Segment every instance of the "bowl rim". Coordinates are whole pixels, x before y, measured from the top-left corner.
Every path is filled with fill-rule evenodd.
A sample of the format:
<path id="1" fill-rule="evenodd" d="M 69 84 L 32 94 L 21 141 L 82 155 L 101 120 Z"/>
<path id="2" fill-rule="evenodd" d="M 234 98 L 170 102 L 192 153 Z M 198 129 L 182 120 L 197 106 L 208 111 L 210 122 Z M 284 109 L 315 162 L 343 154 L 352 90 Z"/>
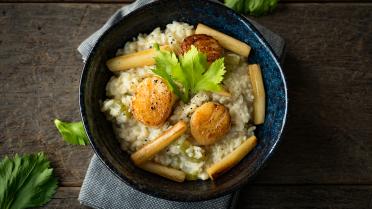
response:
<path id="1" fill-rule="evenodd" d="M 134 16 L 142 10 L 153 6 L 165 1 L 171 1 L 169 0 L 158 0 L 141 6 L 133 10 L 124 16 L 118 21 L 107 28 L 96 41 L 85 61 L 80 80 L 79 91 L 79 99 L 80 113 L 84 126 L 84 128 L 94 151 L 100 161 L 120 180 L 127 185 L 139 191 L 154 197 L 175 201 L 187 202 L 203 201 L 217 198 L 231 193 L 239 189 L 245 185 L 259 173 L 266 165 L 268 160 L 271 158 L 280 142 L 287 119 L 288 105 L 288 97 L 286 80 L 280 64 L 278 56 L 274 52 L 271 46 L 264 38 L 258 29 L 244 16 L 238 13 L 218 2 L 201 0 L 193 0 L 196 1 L 211 4 L 221 9 L 228 10 L 239 18 L 244 24 L 247 27 L 251 30 L 261 44 L 267 49 L 269 54 L 272 58 L 278 68 L 282 80 L 284 85 L 285 103 L 284 115 L 279 133 L 273 145 L 269 150 L 267 155 L 263 158 L 261 166 L 260 166 L 254 170 L 253 175 L 246 177 L 238 184 L 233 185 L 224 190 L 208 194 L 196 196 L 189 196 L 185 198 L 178 196 L 170 196 L 165 192 L 150 190 L 149 187 L 140 187 L 125 176 L 120 173 L 101 152 L 94 139 L 91 133 L 87 118 L 84 99 L 85 97 L 85 90 L 84 85 L 87 79 L 88 68 L 93 56 L 99 47 L 99 43 L 115 28 L 124 22 L 127 17 Z"/>

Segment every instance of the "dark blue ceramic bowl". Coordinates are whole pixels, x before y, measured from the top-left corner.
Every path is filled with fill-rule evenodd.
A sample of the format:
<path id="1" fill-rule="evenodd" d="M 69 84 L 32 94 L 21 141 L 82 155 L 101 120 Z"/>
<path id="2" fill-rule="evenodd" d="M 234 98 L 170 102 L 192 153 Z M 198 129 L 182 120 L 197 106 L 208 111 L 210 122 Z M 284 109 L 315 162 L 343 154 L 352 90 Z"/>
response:
<path id="1" fill-rule="evenodd" d="M 220 4 L 203 0 L 162 0 L 147 5 L 134 11 L 106 31 L 98 41 L 88 58 L 81 78 L 80 97 L 81 113 L 86 130 L 94 150 L 99 157 L 112 172 L 130 186 L 148 194 L 165 199 L 183 201 L 195 201 L 211 199 L 230 193 L 240 188 L 252 178 L 272 154 L 278 143 L 284 126 L 287 110 L 287 97 L 285 80 L 277 58 L 262 36 L 247 19 Z M 249 44 L 252 48 L 249 59 L 250 63 L 259 63 L 262 67 L 267 99 L 266 119 L 264 124 L 258 127 L 255 133 L 259 140 L 258 146 L 237 165 L 214 182 L 210 181 L 192 181 L 181 183 L 176 183 L 136 168 L 130 160 L 129 155 L 120 149 L 120 145 L 115 138 L 111 125 L 100 110 L 100 102 L 105 100 L 105 86 L 112 74 L 105 66 L 106 59 L 113 58 L 118 48 L 122 48 L 125 42 L 141 33 L 149 32 L 159 26 L 163 27 L 174 20 L 192 24 L 203 23 Z"/>

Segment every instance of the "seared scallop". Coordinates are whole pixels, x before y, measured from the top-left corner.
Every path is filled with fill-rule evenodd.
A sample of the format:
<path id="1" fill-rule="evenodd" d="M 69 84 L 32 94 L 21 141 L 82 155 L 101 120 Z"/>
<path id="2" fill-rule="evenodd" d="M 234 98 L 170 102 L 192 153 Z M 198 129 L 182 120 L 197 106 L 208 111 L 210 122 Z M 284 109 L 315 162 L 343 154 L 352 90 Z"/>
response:
<path id="1" fill-rule="evenodd" d="M 221 57 L 223 52 L 223 48 L 220 45 L 217 40 L 216 41 L 213 37 L 203 34 L 194 34 L 196 35 L 192 35 L 185 38 L 181 45 L 181 54 L 183 54 L 190 50 L 192 44 L 193 45 L 201 52 L 204 53 L 207 57 L 208 62 L 212 62 L 217 59 Z"/>
<path id="2" fill-rule="evenodd" d="M 196 109 L 191 118 L 190 123 L 191 133 L 194 138 L 198 144 L 203 145 L 209 145 L 214 143 L 218 140 L 223 136 L 229 132 L 231 120 L 228 108 L 221 104 L 213 102 L 207 102 L 202 105 Z"/>
<path id="3" fill-rule="evenodd" d="M 132 110 L 134 118 L 145 125 L 153 127 L 157 127 L 163 125 L 171 113 L 173 105 L 175 101 L 175 97 L 165 82 L 161 78 L 154 76 L 144 79 L 137 87 L 134 96 L 132 100 Z"/>

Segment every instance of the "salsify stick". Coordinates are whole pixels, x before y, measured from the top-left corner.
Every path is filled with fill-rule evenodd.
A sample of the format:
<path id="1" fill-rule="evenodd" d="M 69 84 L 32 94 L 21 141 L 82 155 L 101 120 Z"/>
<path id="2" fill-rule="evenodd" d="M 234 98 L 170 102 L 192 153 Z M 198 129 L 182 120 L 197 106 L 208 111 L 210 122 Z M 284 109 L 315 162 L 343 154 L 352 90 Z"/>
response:
<path id="1" fill-rule="evenodd" d="M 222 47 L 245 57 L 248 57 L 249 53 L 250 53 L 251 47 L 247 44 L 234 38 L 216 30 L 209 27 L 203 24 L 199 23 L 196 28 L 195 33 L 196 34 L 205 34 L 211 36 L 219 42 L 219 43 Z"/>
<path id="2" fill-rule="evenodd" d="M 172 127 L 168 129 L 155 139 L 152 141 L 146 144 L 141 148 L 132 154 L 131 157 L 132 161 L 137 165 L 139 165 L 147 161 L 153 157 L 156 154 L 162 150 L 166 147 L 172 142 L 179 137 L 186 131 L 187 127 L 186 123 L 184 121 L 180 121 L 177 123 Z"/>
<path id="3" fill-rule="evenodd" d="M 142 169 L 147 171 L 158 175 L 177 182 L 182 182 L 185 180 L 185 176 L 186 176 L 184 172 L 177 169 L 172 168 L 161 165 L 160 164 L 148 161 L 138 166 Z"/>
<path id="4" fill-rule="evenodd" d="M 248 66 L 248 71 L 251 82 L 254 97 L 253 104 L 253 118 L 254 124 L 258 125 L 264 123 L 265 117 L 265 92 L 262 75 L 260 67 L 258 64 L 253 64 Z"/>
<path id="5" fill-rule="evenodd" d="M 106 64 L 110 71 L 116 72 L 119 71 L 124 71 L 133 68 L 146 66 L 153 65 L 155 64 L 155 60 L 154 58 L 157 52 L 154 48 L 150 48 L 152 49 L 149 49 L 130 54 L 118 56 L 108 60 Z M 165 45 L 160 47 L 161 51 L 162 50 L 172 51 L 169 45 Z"/>
<path id="6" fill-rule="evenodd" d="M 213 180 L 215 179 L 223 173 L 227 171 L 233 167 L 241 160 L 256 146 L 257 142 L 257 138 L 253 135 L 244 142 L 232 152 L 223 158 L 223 159 L 209 167 L 207 170 L 209 177 Z"/>

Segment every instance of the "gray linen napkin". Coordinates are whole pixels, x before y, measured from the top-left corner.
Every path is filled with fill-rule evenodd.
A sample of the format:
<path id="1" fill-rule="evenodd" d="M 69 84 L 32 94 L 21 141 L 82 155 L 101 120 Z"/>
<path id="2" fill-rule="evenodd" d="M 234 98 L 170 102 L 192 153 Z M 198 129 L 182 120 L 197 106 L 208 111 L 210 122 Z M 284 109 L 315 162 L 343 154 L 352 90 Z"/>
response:
<path id="1" fill-rule="evenodd" d="M 113 174 L 99 159 L 96 155 L 94 155 L 88 168 L 79 196 L 79 200 L 81 204 L 95 208 L 106 209 L 132 208 L 141 209 L 153 208 L 172 209 L 186 209 L 190 208 L 201 209 L 230 209 L 234 208 L 238 197 L 238 191 L 216 199 L 206 201 L 194 202 L 179 202 L 166 200 L 150 196 L 134 189 L 124 183 Z M 137 0 L 137 1 L 118 10 L 102 27 L 81 43 L 78 49 L 84 61 L 85 61 L 95 44 L 98 38 L 113 24 L 118 21 L 124 16 L 137 8 L 157 0 Z M 261 33 L 271 46 L 277 56 L 283 58 L 285 44 L 283 39 L 279 36 L 266 28 L 251 20 L 250 20 Z"/>

